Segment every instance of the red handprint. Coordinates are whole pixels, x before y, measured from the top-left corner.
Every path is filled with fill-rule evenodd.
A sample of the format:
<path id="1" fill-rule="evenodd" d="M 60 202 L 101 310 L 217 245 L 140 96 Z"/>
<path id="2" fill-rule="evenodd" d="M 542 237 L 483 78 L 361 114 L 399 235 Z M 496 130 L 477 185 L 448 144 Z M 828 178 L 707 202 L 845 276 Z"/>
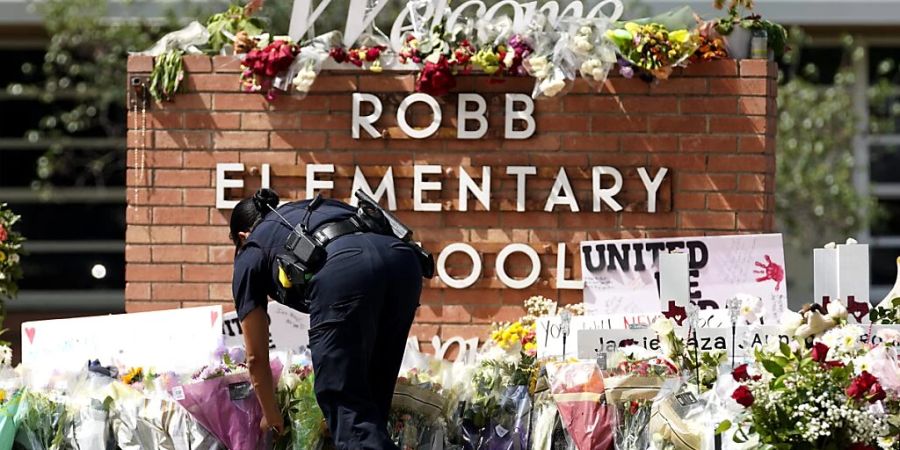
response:
<path id="1" fill-rule="evenodd" d="M 764 282 L 770 280 L 772 280 L 776 282 L 775 290 L 778 291 L 785 275 L 784 270 L 782 266 L 772 261 L 769 255 L 765 255 L 766 264 L 758 261 L 754 263 L 756 266 L 761 268 L 764 270 L 756 270 L 752 271 L 760 276 L 756 278 L 756 282 Z"/>

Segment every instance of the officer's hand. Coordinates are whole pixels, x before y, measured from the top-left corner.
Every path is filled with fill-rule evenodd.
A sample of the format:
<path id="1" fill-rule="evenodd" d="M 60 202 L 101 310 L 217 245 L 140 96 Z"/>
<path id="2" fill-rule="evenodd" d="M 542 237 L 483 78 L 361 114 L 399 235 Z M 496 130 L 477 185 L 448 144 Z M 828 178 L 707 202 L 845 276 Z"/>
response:
<path id="1" fill-rule="evenodd" d="M 283 419 L 280 415 L 275 418 L 270 422 L 264 415 L 260 423 L 260 428 L 263 433 L 271 431 L 275 432 L 276 436 L 280 436 L 285 434 L 285 428 Z"/>

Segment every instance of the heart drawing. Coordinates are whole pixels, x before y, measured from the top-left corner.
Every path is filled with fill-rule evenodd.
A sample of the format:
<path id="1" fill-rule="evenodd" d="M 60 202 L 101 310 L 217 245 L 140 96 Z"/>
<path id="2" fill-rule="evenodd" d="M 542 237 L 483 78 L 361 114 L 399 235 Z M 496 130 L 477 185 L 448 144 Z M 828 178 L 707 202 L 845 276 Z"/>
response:
<path id="1" fill-rule="evenodd" d="M 218 312 L 216 311 L 211 311 L 210 314 L 211 322 L 211 326 L 215 326 L 216 322 L 218 318 Z"/>
<path id="2" fill-rule="evenodd" d="M 33 342 L 35 334 L 35 328 L 26 328 L 25 331 L 28 338 L 30 344 L 33 344 Z"/>

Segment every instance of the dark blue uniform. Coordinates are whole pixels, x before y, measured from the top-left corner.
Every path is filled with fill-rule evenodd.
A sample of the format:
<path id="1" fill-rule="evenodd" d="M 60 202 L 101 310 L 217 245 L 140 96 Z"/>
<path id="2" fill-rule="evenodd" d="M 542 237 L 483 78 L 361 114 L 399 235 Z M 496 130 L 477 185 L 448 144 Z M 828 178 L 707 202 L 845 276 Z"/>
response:
<path id="1" fill-rule="evenodd" d="M 397 238 L 373 233 L 358 233 L 337 238 L 326 247 L 327 257 L 325 264 L 313 277 L 307 289 L 310 306 L 310 344 L 315 374 L 315 391 L 337 448 L 341 450 L 378 449 L 397 449 L 386 434 L 387 417 L 408 334 L 418 306 L 422 283 L 421 263 L 412 249 Z M 270 213 L 254 229 L 245 245 L 235 258 L 233 290 L 238 317 L 242 319 L 256 307 L 265 307 L 269 297 L 276 298 L 278 276 L 277 255 L 284 252 L 284 244 L 292 228 L 305 217 L 308 200 L 284 205 L 277 209 L 293 227 L 287 227 L 276 214 Z M 325 224 L 346 219 L 355 214 L 355 208 L 338 201 L 327 200 L 310 214 L 309 227 L 310 233 Z"/>

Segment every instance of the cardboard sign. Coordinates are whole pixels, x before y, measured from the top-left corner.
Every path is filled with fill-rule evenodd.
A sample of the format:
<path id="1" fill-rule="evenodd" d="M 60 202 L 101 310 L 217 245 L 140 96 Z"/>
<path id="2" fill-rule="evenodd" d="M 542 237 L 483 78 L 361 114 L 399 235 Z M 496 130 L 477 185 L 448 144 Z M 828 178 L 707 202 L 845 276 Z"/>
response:
<path id="1" fill-rule="evenodd" d="M 86 367 L 89 360 L 97 359 L 104 365 L 113 365 L 151 367 L 159 371 L 172 370 L 179 371 L 194 370 L 208 360 L 218 345 L 223 318 L 221 305 L 151 312 L 29 322 L 22 323 L 22 363 L 36 370 L 79 371 Z"/>
<path id="2" fill-rule="evenodd" d="M 580 330 L 614 330 L 628 333 L 646 330 L 662 314 L 646 315 L 600 315 L 578 316 L 572 317 L 570 325 L 570 333 L 566 338 L 565 353 L 568 357 L 577 354 L 581 343 Z M 559 316 L 545 316 L 538 318 L 536 325 L 536 333 L 538 358 L 551 357 L 561 357 L 563 353 L 563 342 L 561 330 L 561 321 Z M 719 327 L 730 326 L 729 316 L 727 310 L 705 310 L 700 312 L 699 327 Z"/>
<path id="3" fill-rule="evenodd" d="M 860 323 L 868 322 L 868 315 L 870 310 L 869 295 L 870 282 L 869 259 L 869 247 L 865 244 L 839 244 L 837 248 L 838 297 L 842 300 L 847 308 L 851 318 Z"/>
<path id="4" fill-rule="evenodd" d="M 682 237 L 678 238 L 589 241 L 581 243 L 583 275 L 585 283 L 584 302 L 590 314 L 657 314 L 664 311 L 660 309 L 658 262 L 660 254 L 679 250 L 688 254 L 690 299 L 704 309 L 725 307 L 726 300 L 738 293 L 745 293 L 762 298 L 767 311 L 777 310 L 776 300 L 787 292 L 782 239 L 780 234 L 704 237 Z"/>
<path id="5" fill-rule="evenodd" d="M 298 352 L 301 348 L 309 345 L 309 333 L 310 323 L 309 316 L 277 302 L 273 301 L 268 303 L 267 310 L 269 322 L 270 350 L 278 350 Z M 244 347 L 243 333 L 236 312 L 226 313 L 222 324 L 222 334 L 224 338 L 224 342 L 227 347 Z"/>

